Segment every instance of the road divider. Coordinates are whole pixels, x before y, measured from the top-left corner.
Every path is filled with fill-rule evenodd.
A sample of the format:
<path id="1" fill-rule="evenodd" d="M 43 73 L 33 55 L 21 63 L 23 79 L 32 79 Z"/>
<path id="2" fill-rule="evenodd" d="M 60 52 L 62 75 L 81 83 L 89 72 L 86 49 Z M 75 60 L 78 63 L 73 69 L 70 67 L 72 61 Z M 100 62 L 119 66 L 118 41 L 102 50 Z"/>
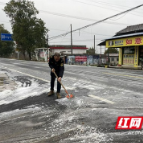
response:
<path id="1" fill-rule="evenodd" d="M 102 101 L 110 104 L 114 104 L 115 103 L 111 101 L 97 96 L 93 95 L 88 95 L 88 96 Z"/>

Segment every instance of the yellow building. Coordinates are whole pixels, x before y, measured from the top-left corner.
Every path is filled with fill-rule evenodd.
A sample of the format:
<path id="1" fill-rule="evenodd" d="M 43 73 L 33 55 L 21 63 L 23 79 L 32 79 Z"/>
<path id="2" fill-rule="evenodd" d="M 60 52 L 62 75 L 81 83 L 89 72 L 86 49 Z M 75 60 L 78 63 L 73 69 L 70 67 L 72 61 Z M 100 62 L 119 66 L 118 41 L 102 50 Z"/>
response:
<path id="1" fill-rule="evenodd" d="M 119 63 L 117 63 L 121 66 L 126 67 L 128 66 L 131 67 L 139 68 L 141 64 L 141 59 L 143 59 L 143 24 L 139 24 L 139 25 L 128 26 L 124 29 L 116 33 L 116 35 L 114 37 L 107 39 L 103 42 L 98 45 L 102 46 L 100 45 L 105 45 L 107 49 L 108 48 L 118 48 L 119 50 Z"/>

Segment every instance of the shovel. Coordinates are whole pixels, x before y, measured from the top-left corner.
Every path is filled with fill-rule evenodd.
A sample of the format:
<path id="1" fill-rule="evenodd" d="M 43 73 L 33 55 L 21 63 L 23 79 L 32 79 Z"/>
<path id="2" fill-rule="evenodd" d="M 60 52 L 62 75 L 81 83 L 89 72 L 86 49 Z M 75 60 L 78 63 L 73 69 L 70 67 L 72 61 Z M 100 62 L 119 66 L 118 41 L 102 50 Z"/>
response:
<path id="1" fill-rule="evenodd" d="M 64 89 L 67 95 L 66 94 L 66 98 L 68 98 L 69 99 L 75 97 L 73 95 L 68 93 L 64 86 L 61 82 L 61 81 L 57 81 L 60 83 Z M 57 79 L 58 80 L 58 77 L 56 73 L 54 72 L 53 72 L 55 75 Z"/>

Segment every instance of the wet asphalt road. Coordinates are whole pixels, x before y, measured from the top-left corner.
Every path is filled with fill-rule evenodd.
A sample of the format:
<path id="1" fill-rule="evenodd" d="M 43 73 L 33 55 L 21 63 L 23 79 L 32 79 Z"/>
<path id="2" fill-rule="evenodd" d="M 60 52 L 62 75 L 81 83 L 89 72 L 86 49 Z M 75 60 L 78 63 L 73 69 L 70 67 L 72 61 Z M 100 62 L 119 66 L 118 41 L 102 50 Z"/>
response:
<path id="1" fill-rule="evenodd" d="M 116 121 L 118 116 L 143 116 L 143 70 L 133 70 L 106 68 L 108 69 L 86 66 L 65 65 L 65 73 L 62 81 L 70 93 L 72 93 L 76 98 L 67 101 L 64 97 L 65 93 L 62 89 L 61 93 L 64 99 L 56 100 L 56 96 L 47 97 L 47 92 L 50 87 L 50 69 L 46 63 L 38 62 L 20 61 L 16 60 L 0 59 L 0 70 L 7 72 L 7 74 L 13 73 L 13 78 L 16 82 L 21 83 L 21 87 L 26 82 L 30 84 L 34 79 L 41 86 L 47 87 L 47 91 L 37 96 L 29 97 L 6 104 L 0 104 L 0 142 L 9 143 L 13 142 L 30 143 L 40 142 L 51 143 L 53 142 L 58 143 L 97 143 L 134 143 L 143 142 L 143 130 L 136 131 L 132 130 L 115 130 Z M 12 113 L 13 114 L 7 114 L 5 113 Z"/>

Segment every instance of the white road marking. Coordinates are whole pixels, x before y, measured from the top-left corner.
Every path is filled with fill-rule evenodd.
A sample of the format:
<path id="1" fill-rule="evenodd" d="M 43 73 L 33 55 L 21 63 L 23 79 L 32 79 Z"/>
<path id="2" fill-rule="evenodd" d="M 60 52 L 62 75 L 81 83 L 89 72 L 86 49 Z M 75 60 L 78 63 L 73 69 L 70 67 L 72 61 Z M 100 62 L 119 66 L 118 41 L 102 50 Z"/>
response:
<path id="1" fill-rule="evenodd" d="M 111 101 L 103 98 L 97 97 L 99 96 L 91 95 L 87 95 L 90 97 L 103 101 L 107 103 L 113 104 L 115 103 Z"/>
<path id="2" fill-rule="evenodd" d="M 41 70 L 41 67 L 33 67 L 36 68 L 40 68 Z"/>
<path id="3" fill-rule="evenodd" d="M 18 63 L 11 63 L 14 64 L 19 64 L 20 65 L 26 63 L 24 62 L 20 62 Z"/>
<path id="4" fill-rule="evenodd" d="M 12 69 L 5 67 L 6 68 L 12 71 L 20 73 L 34 78 L 47 82 L 51 82 L 50 81 L 37 77 L 34 76 L 29 74 L 25 73 Z M 107 103 L 114 104 L 114 102 L 108 100 L 103 98 L 97 97 L 99 96 L 91 95 L 87 95 L 90 97 L 103 101 Z M 3 65 L 4 65 L 4 64 L 3 63 Z"/>
<path id="5" fill-rule="evenodd" d="M 12 69 L 5 67 L 6 68 L 12 71 L 20 73 L 34 78 L 47 82 L 51 82 L 49 81 L 38 77 L 25 73 Z"/>
<path id="6" fill-rule="evenodd" d="M 15 59 L 5 59 L 8 60 L 17 60 Z M 0 59 L 4 59 L 6 58 L 2 58 Z"/>

